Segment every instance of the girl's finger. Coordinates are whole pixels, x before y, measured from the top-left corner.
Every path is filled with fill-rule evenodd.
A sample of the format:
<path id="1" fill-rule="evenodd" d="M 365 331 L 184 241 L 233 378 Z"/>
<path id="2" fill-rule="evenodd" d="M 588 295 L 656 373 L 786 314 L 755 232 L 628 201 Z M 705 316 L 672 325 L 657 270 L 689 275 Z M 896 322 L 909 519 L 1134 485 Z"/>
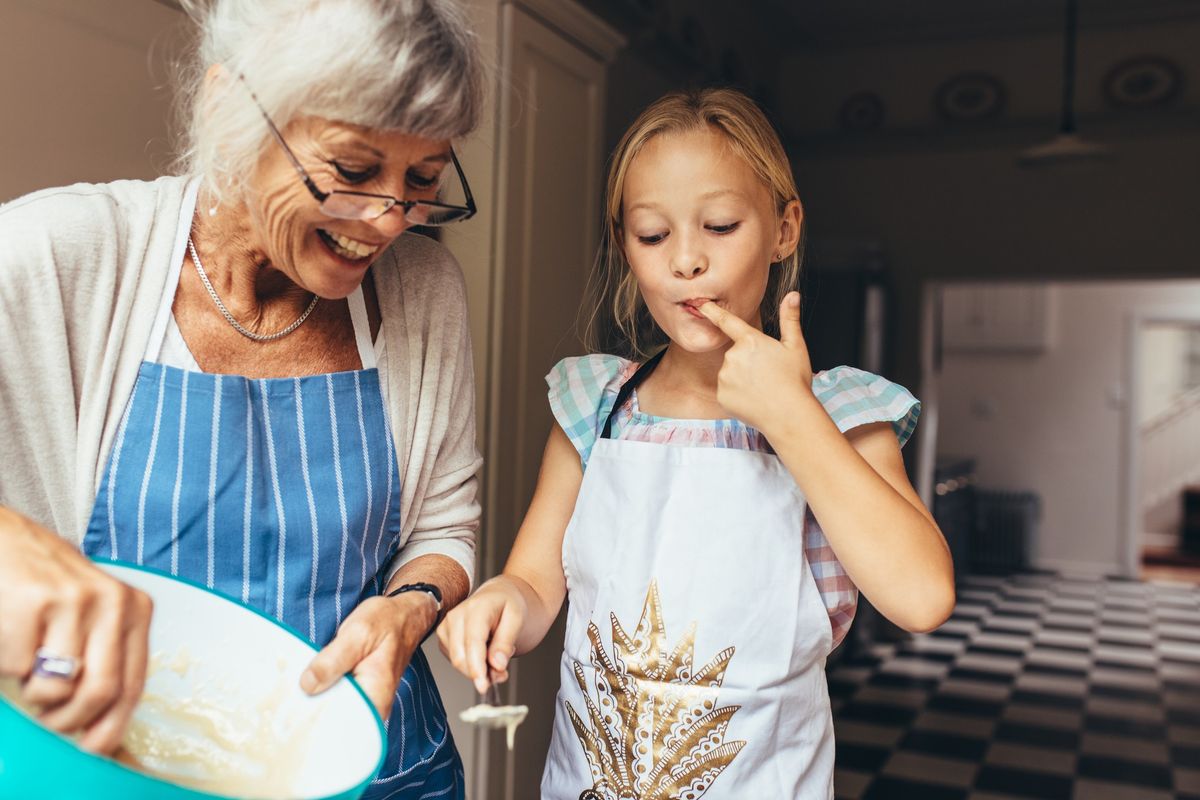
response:
<path id="1" fill-rule="evenodd" d="M 457 670 L 466 675 L 465 662 L 465 647 L 463 631 L 463 617 L 462 606 L 451 611 L 441 625 L 447 630 L 445 634 L 446 648 L 445 655 Z"/>
<path id="2" fill-rule="evenodd" d="M 491 614 L 476 614 L 465 624 L 465 659 L 467 670 L 466 674 L 474 683 L 477 690 L 481 693 L 485 692 L 489 684 L 486 665 L 487 643 L 491 635 L 493 624 L 493 618 Z"/>
<path id="3" fill-rule="evenodd" d="M 515 643 L 524 622 L 523 615 L 516 610 L 512 604 L 506 604 L 497 623 L 488 648 L 488 661 L 496 669 L 503 670 L 507 668 L 508 662 L 516 648 Z"/>
<path id="4" fill-rule="evenodd" d="M 801 309 L 800 296 L 798 292 L 793 291 L 788 293 L 781 302 L 779 315 L 780 339 L 783 344 L 789 347 L 804 346 L 804 341 L 801 326 Z"/>
<path id="5" fill-rule="evenodd" d="M 723 332 L 735 343 L 750 336 L 761 335 L 761 332 L 740 318 L 711 301 L 697 307 L 697 311 Z"/>

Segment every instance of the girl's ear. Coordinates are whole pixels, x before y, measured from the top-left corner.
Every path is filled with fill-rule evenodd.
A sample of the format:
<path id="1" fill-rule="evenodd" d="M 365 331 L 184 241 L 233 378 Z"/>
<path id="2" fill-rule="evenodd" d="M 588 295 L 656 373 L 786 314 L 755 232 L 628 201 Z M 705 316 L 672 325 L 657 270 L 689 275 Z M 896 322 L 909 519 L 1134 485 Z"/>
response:
<path id="1" fill-rule="evenodd" d="M 789 257 L 795 250 L 799 242 L 804 213 L 801 202 L 797 199 L 788 202 L 780 216 L 779 225 L 779 236 L 774 253 L 780 256 L 776 261 L 781 261 Z"/>

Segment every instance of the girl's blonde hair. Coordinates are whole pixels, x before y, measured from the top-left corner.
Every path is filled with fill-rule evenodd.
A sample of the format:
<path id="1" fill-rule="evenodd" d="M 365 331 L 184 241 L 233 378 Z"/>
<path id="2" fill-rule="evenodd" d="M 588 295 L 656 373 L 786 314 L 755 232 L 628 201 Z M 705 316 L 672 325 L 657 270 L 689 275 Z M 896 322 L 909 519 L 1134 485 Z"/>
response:
<path id="1" fill-rule="evenodd" d="M 667 337 L 650 316 L 624 252 L 622 233 L 622 211 L 624 184 L 631 162 L 650 139 L 662 134 L 688 132 L 708 128 L 723 134 L 731 151 L 743 160 L 769 190 L 778 215 L 799 196 L 787 157 L 777 134 L 760 108 L 746 95 L 726 87 L 668 93 L 642 112 L 623 136 L 610 161 L 606 189 L 605 217 L 601 245 L 587 291 L 590 316 L 585 323 L 584 338 L 589 351 L 609 353 L 641 361 L 667 343 Z M 797 288 L 804 243 L 804 221 L 796 251 L 772 266 L 760 311 L 764 332 L 778 336 L 778 307 L 787 292 Z"/>

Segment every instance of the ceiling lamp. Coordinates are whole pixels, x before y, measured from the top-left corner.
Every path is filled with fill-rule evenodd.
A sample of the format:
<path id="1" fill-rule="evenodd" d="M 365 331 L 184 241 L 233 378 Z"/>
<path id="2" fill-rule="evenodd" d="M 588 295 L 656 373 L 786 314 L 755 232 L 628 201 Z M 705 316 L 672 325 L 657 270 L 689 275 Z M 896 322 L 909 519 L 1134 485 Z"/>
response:
<path id="1" fill-rule="evenodd" d="M 1105 145 L 1085 140 L 1077 133 L 1074 106 L 1074 96 L 1076 73 L 1076 51 L 1078 27 L 1078 0 L 1066 0 L 1066 19 L 1064 39 L 1062 102 L 1059 132 L 1055 137 L 1043 143 L 1029 147 L 1020 153 L 1019 163 L 1024 166 L 1045 166 L 1068 162 L 1093 161 L 1111 156 L 1111 150 Z"/>

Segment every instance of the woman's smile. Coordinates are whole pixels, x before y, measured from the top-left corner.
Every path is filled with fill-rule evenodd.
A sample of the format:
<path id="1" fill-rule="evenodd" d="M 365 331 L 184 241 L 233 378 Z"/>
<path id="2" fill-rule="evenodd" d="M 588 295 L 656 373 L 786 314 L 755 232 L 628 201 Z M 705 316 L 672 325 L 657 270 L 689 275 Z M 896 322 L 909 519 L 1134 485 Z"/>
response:
<path id="1" fill-rule="evenodd" d="M 355 266 L 362 266 L 368 264 L 373 256 L 380 250 L 381 245 L 366 242 L 324 229 L 318 228 L 317 233 L 318 237 L 328 250 L 341 259 L 349 262 Z"/>

